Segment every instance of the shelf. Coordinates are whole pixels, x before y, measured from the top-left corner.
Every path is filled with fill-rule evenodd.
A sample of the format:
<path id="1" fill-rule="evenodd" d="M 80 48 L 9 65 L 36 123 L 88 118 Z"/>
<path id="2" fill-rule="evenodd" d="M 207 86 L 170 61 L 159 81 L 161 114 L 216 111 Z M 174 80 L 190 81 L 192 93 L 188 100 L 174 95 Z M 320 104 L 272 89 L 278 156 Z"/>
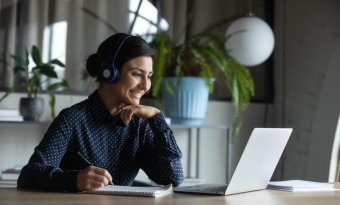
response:
<path id="1" fill-rule="evenodd" d="M 195 125 L 191 125 L 175 124 L 170 124 L 169 126 L 172 128 L 181 128 L 185 129 L 192 128 L 204 128 L 219 129 L 228 130 L 229 128 L 228 126 L 224 125 L 217 125 L 209 124 Z"/>
<path id="2" fill-rule="evenodd" d="M 38 122 L 32 121 L 0 121 L 0 125 L 47 125 L 51 123 L 50 121 L 36 121 Z"/>

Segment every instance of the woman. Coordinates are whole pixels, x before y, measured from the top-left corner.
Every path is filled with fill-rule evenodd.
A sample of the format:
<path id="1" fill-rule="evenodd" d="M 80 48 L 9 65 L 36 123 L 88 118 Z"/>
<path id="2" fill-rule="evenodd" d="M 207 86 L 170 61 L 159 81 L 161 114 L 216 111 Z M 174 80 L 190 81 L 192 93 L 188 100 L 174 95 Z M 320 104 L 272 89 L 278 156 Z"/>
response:
<path id="1" fill-rule="evenodd" d="M 141 97 L 148 92 L 151 86 L 152 66 L 152 56 L 154 52 L 142 38 L 121 33 L 108 37 L 100 46 L 96 53 L 91 55 L 87 61 L 87 72 L 99 81 L 99 88 L 85 100 L 62 111 L 52 123 L 41 142 L 36 148 L 27 165 L 22 169 L 18 182 L 18 187 L 60 191 L 82 191 L 102 187 L 112 182 L 117 185 L 131 185 L 140 169 L 144 170 L 148 177 L 156 183 L 161 185 L 172 184 L 176 186 L 182 182 L 183 178 L 181 159 L 181 152 L 177 145 L 172 132 L 165 121 L 163 114 L 156 108 L 139 104 Z"/>

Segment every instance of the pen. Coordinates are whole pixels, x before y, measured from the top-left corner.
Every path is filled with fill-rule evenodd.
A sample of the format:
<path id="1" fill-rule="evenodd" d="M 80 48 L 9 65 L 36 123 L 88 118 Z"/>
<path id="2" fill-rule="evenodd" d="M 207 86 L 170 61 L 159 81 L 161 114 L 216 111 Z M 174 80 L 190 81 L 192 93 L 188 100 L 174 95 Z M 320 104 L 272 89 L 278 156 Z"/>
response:
<path id="1" fill-rule="evenodd" d="M 87 165 L 88 166 L 92 166 L 93 164 L 87 159 L 78 151 L 77 153 L 81 158 Z"/>
<path id="2" fill-rule="evenodd" d="M 81 158 L 87 165 L 88 166 L 92 166 L 93 164 L 86 158 L 80 153 L 80 151 L 77 152 L 77 153 Z M 109 185 L 113 185 L 113 182 L 111 181 L 107 184 Z"/>

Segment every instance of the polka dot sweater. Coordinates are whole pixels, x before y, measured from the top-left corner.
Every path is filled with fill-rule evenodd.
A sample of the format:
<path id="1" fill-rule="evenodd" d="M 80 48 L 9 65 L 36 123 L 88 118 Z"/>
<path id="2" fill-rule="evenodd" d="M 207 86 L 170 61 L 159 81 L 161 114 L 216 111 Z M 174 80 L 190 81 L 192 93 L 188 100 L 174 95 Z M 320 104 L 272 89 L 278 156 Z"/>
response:
<path id="1" fill-rule="evenodd" d="M 172 184 L 175 186 L 179 185 L 183 180 L 183 173 L 181 161 L 181 152 L 177 145 L 172 132 L 165 121 L 163 114 L 160 113 L 149 119 L 144 119 L 134 116 L 128 125 L 125 125 L 121 119 L 117 116 L 112 116 L 106 109 L 95 91 L 89 98 L 62 111 L 52 123 L 45 134 L 42 140 L 36 148 L 27 165 L 23 167 L 18 182 L 18 187 L 23 188 L 28 188 L 59 191 L 77 191 L 76 177 L 80 170 L 86 168 L 87 164 L 81 159 L 77 153 L 78 151 L 96 166 L 108 170 L 112 176 L 114 184 L 131 186 L 140 168 L 149 176 L 148 177 L 156 183 L 161 185 Z"/>

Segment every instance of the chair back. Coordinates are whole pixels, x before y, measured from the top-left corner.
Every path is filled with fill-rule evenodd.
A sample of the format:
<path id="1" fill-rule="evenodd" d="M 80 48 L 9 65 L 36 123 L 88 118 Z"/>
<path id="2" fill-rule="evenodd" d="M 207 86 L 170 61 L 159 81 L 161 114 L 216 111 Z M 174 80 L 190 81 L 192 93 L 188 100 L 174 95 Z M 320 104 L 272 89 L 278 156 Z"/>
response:
<path id="1" fill-rule="evenodd" d="M 340 115 L 339 117 L 336 129 L 335 134 L 332 151 L 331 156 L 329 173 L 329 177 L 328 181 L 331 182 L 340 182 Z"/>

